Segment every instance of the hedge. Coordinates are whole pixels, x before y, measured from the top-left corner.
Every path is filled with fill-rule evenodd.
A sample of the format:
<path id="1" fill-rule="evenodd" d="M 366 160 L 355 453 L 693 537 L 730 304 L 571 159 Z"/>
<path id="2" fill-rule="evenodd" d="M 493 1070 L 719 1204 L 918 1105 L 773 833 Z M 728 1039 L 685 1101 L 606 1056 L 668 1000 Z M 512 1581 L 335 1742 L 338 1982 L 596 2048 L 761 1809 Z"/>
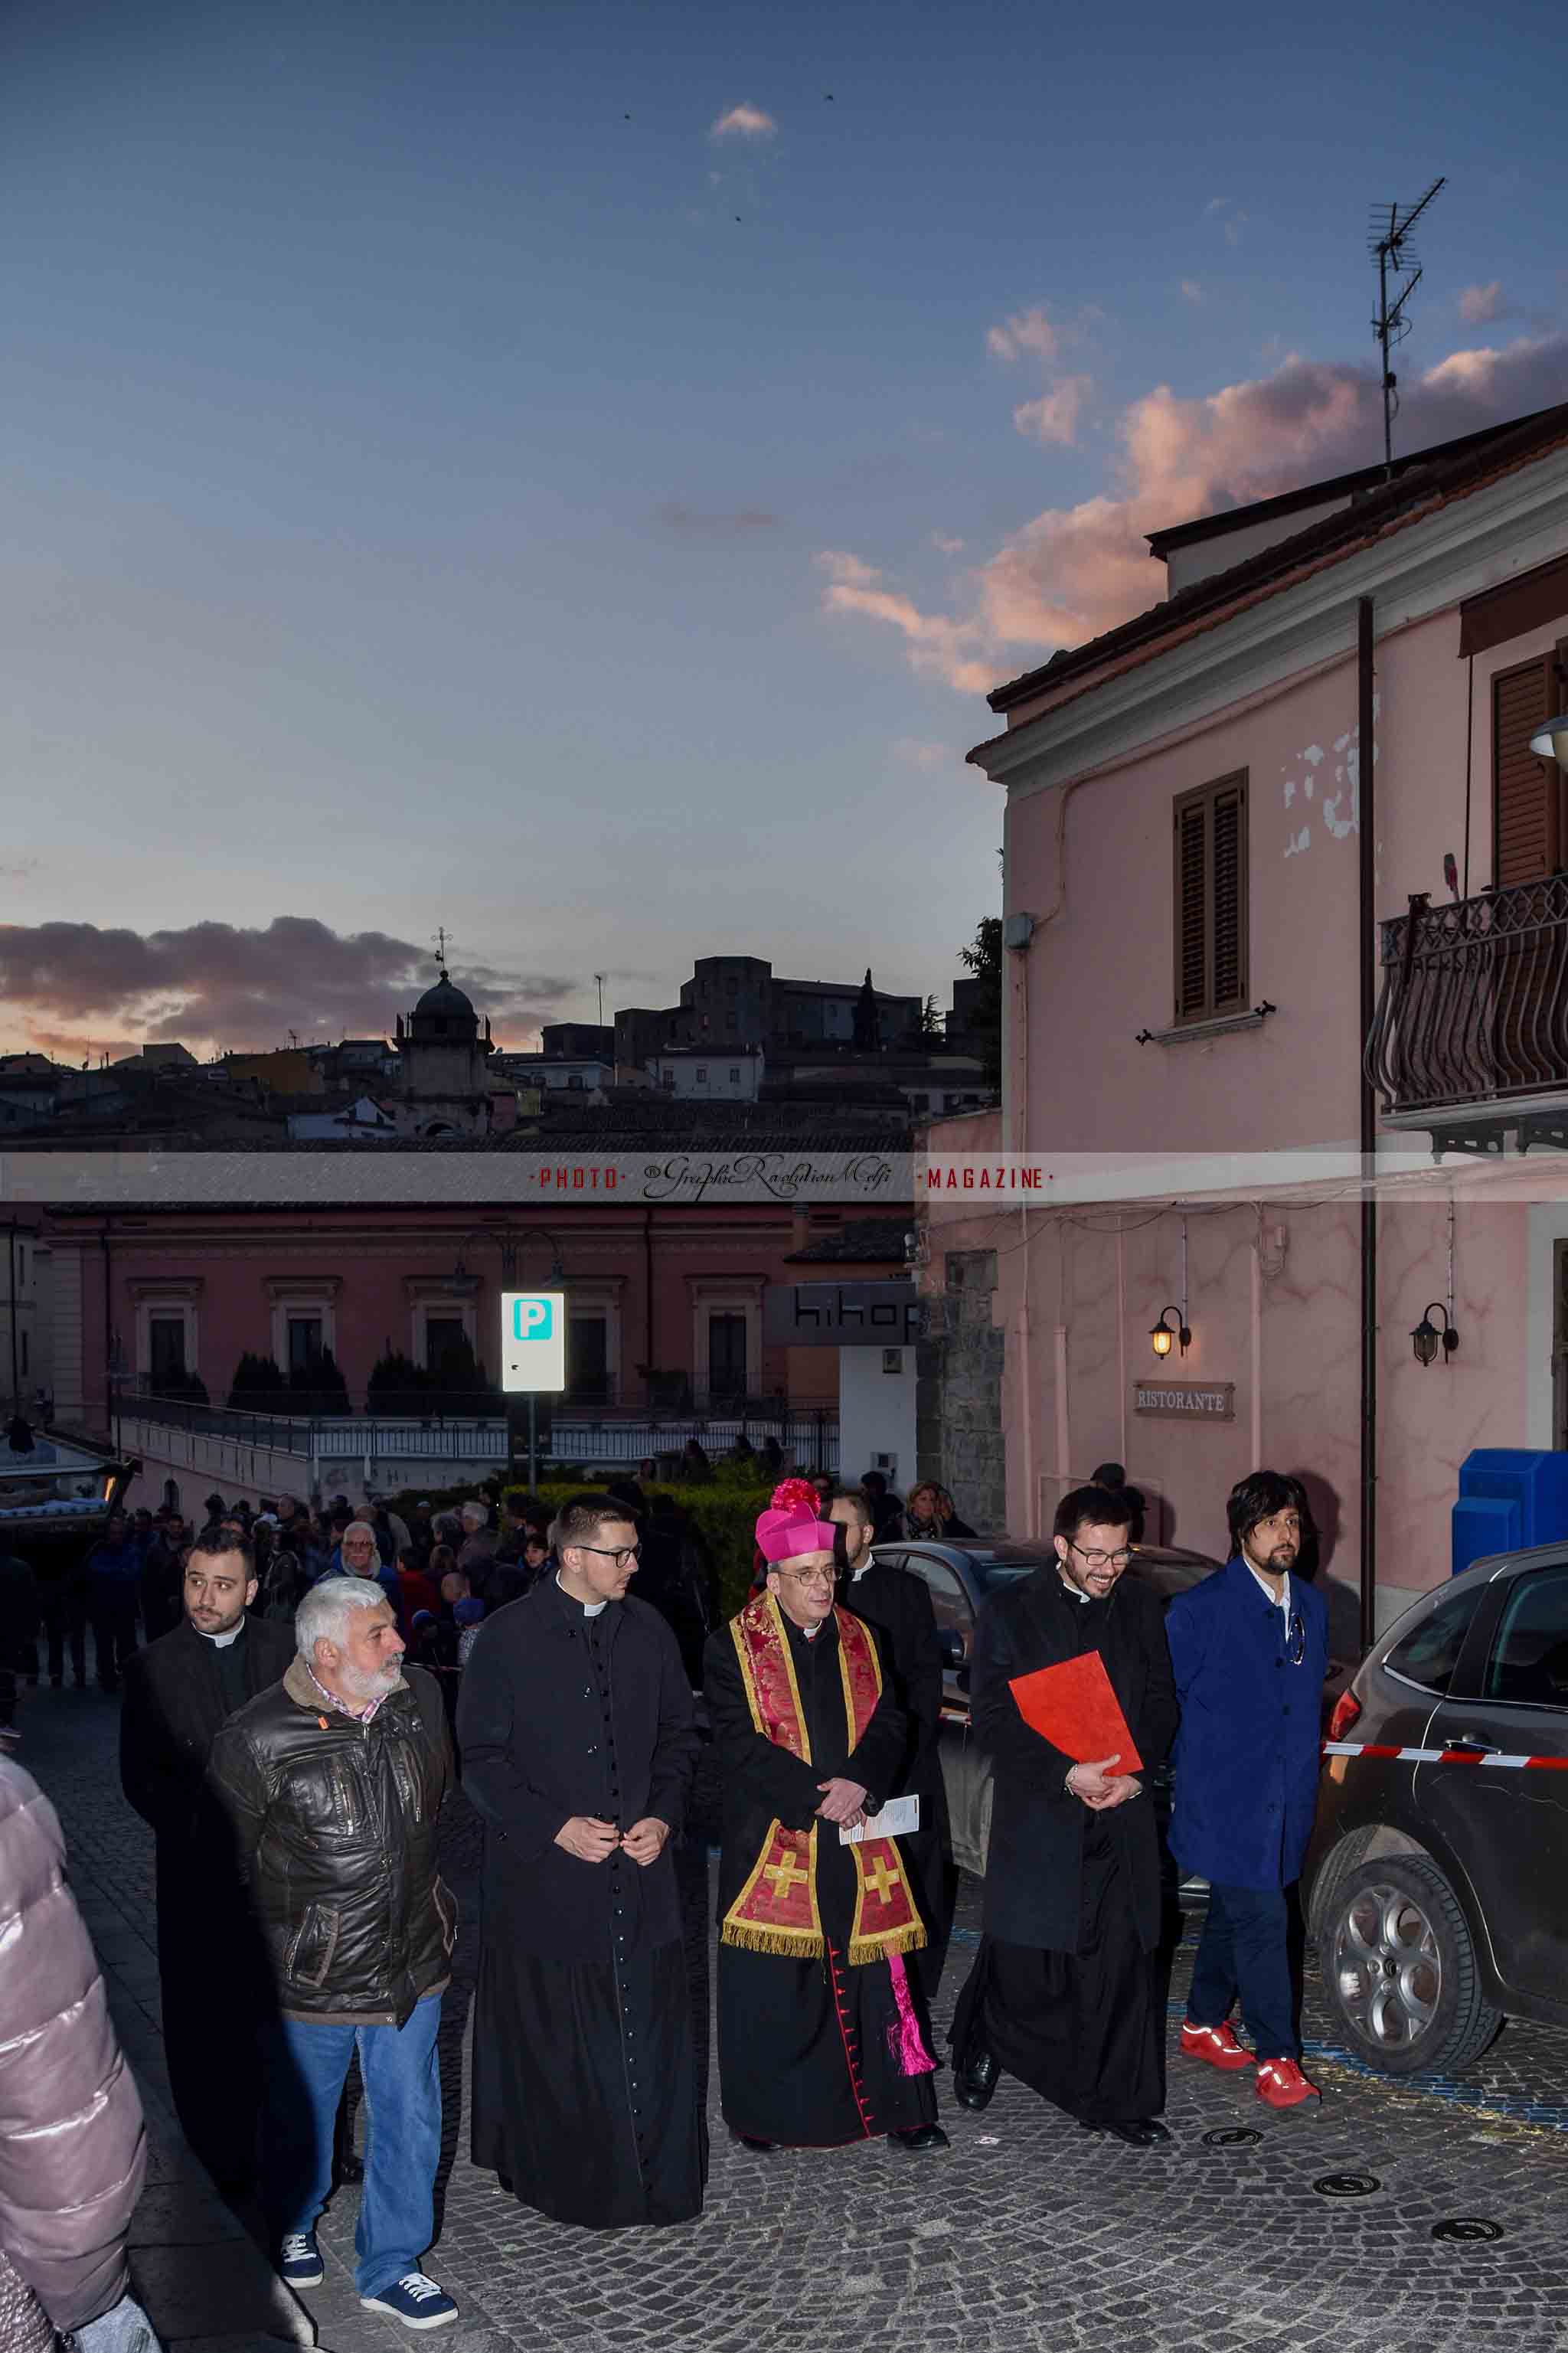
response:
<path id="1" fill-rule="evenodd" d="M 712 1483 L 650 1484 L 642 1489 L 648 1498 L 671 1495 L 705 1545 L 713 1569 L 720 1609 L 725 1620 L 736 1613 L 744 1603 L 752 1584 L 755 1521 L 769 1502 L 771 1485 L 747 1489 L 716 1482 Z M 550 1479 L 531 1489 L 521 1484 L 505 1488 L 506 1499 L 531 1495 L 553 1512 L 575 1495 L 597 1491 L 592 1479 Z M 478 1494 L 479 1485 L 475 1482 L 454 1489 L 414 1488 L 388 1500 L 405 1520 L 415 1502 L 427 1498 L 436 1512 L 457 1508 Z"/>

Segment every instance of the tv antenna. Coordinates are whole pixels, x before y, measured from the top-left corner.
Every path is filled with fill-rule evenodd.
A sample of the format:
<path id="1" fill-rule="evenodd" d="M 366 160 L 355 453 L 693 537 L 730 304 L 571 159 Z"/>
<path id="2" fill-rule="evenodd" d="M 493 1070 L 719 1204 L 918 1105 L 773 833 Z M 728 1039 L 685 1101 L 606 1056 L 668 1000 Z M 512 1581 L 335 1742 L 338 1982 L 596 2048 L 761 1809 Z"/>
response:
<path id="1" fill-rule="evenodd" d="M 601 973 L 595 973 L 592 976 L 597 987 L 598 997 L 598 1026 L 603 1029 L 603 1002 L 605 976 Z"/>
<path id="2" fill-rule="evenodd" d="M 1397 378 L 1389 365 L 1391 351 L 1412 329 L 1404 309 L 1424 271 L 1410 239 L 1410 230 L 1446 184 L 1446 174 L 1436 179 L 1413 206 L 1393 203 L 1374 207 L 1368 243 L 1379 272 L 1379 311 L 1372 328 L 1381 349 L 1385 480 L 1393 475 L 1392 424 L 1398 412 Z M 1408 274 L 1390 304 L 1390 279 Z"/>

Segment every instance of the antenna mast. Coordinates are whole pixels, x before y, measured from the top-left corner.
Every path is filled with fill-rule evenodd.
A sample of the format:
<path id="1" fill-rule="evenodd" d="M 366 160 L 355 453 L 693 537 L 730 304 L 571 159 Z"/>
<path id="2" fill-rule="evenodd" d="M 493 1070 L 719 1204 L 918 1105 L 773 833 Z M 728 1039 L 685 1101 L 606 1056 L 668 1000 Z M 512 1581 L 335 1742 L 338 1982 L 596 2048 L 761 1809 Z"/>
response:
<path id="1" fill-rule="evenodd" d="M 1391 351 L 1411 330 L 1404 308 L 1424 272 L 1408 237 L 1412 227 L 1446 184 L 1446 174 L 1436 179 L 1414 206 L 1401 206 L 1397 202 L 1374 208 L 1368 248 L 1377 264 L 1379 275 L 1379 311 L 1372 326 L 1382 353 L 1381 384 L 1384 413 L 1385 480 L 1393 477 L 1392 424 L 1398 411 L 1397 379 L 1389 365 Z M 1391 304 L 1390 300 L 1390 273 L 1396 278 L 1408 270 L 1412 273 Z"/>

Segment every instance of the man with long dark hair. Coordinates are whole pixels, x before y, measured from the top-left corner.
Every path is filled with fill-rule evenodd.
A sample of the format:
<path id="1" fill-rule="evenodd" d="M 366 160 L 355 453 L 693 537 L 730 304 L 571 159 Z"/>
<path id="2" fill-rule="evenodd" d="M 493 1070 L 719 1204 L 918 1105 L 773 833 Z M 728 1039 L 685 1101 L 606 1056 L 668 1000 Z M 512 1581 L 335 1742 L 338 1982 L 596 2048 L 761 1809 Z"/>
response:
<path id="1" fill-rule="evenodd" d="M 1257 2094 L 1270 2106 L 1288 2109 L 1321 2095 L 1300 2069 L 1299 1993 L 1290 1955 L 1290 1902 L 1313 1825 L 1320 1770 L 1321 1701 L 1327 1667 L 1327 1609 L 1323 1599 L 1294 1574 L 1310 1520 L 1303 1490 L 1296 1479 L 1261 1469 L 1233 1488 L 1227 1508 L 1233 1555 L 1226 1566 L 1171 1603 L 1166 1628 L 1183 1717 L 1174 1749 L 1175 1795 L 1169 1845 L 1183 1868 L 1210 1881 L 1209 1910 L 1194 1969 L 1181 2049 L 1226 2073 L 1256 2066 Z M 1227 2016 L 1237 1996 L 1252 2053 L 1237 2041 Z"/>
<path id="2" fill-rule="evenodd" d="M 1170 2138 L 1158 2116 L 1165 2096 L 1153 1959 L 1162 1925 L 1156 1819 L 1142 1779 L 1119 1754 L 1079 1762 L 1026 1721 L 1012 1686 L 1031 1672 L 1098 1651 L 1144 1772 L 1163 1763 L 1175 1728 L 1175 1701 L 1156 1589 L 1128 1577 L 1130 1507 L 1123 1495 L 1087 1485 L 1064 1494 L 1055 1516 L 1054 1558 L 983 1604 L 975 1637 L 972 1709 L 974 1736 L 994 1759 L 994 1792 L 981 1949 L 958 2003 L 952 2030 L 956 2097 L 973 2110 L 988 2105 L 1000 2073 L 1010 2073 L 1089 2127 L 1142 2148 Z"/>

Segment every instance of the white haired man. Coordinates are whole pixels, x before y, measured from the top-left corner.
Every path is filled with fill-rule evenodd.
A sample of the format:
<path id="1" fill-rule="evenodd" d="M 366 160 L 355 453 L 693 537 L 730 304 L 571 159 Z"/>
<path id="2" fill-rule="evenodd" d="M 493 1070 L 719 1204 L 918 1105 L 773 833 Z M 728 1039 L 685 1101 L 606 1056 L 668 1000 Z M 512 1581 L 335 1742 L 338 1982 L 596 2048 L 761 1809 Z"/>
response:
<path id="1" fill-rule="evenodd" d="M 237 1858 L 271 1966 L 279 2013 L 269 2031 L 262 2143 L 263 2199 L 287 2283 L 307 2288 L 323 2277 L 314 2228 L 331 2186 L 334 2119 L 351 2057 L 357 2045 L 370 2126 L 357 2237 L 356 2279 L 362 2305 L 422 2330 L 456 2319 L 457 2306 L 418 2267 L 433 2232 L 433 2186 L 440 2147 L 441 2102 L 436 2041 L 456 1934 L 456 1907 L 437 1873 L 436 1822 L 453 1769 L 444 1707 L 435 1679 L 416 1666 L 405 1671 L 393 1609 L 374 1577 L 337 1577 L 321 1581 L 301 1601 L 295 1620 L 297 1655 L 281 1682 L 240 1710 L 216 1736 L 209 1773 L 235 1829 Z"/>

